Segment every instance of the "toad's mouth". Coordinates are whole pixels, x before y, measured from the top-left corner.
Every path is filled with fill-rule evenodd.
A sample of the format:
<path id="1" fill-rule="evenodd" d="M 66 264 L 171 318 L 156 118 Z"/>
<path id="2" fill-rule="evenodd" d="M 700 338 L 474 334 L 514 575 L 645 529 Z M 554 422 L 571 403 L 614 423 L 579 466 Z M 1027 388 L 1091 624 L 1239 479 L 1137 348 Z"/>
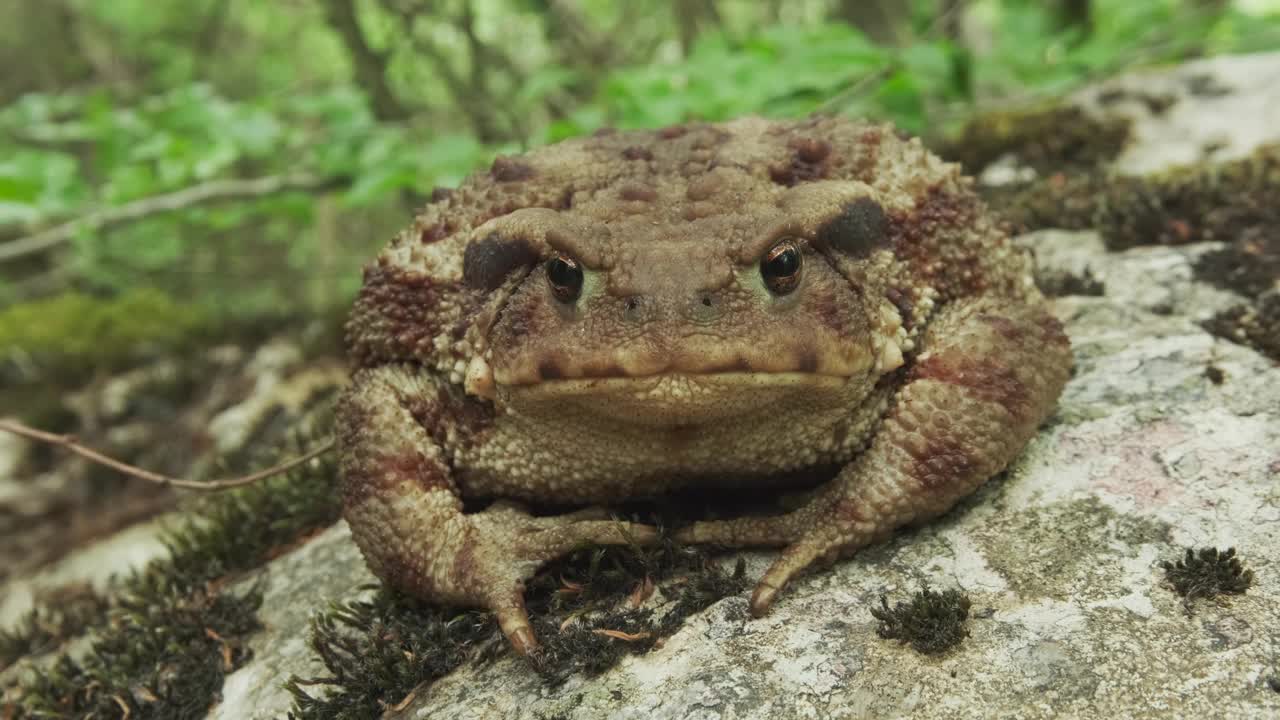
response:
<path id="1" fill-rule="evenodd" d="M 863 375 L 874 366 L 885 365 L 884 358 L 877 358 L 870 347 L 849 344 L 838 348 L 817 348 L 808 345 L 756 348 L 697 346 L 663 352 L 658 350 L 630 351 L 621 348 L 592 353 L 560 353 L 528 354 L 495 362 L 476 358 L 468 369 L 468 381 L 483 379 L 501 387 L 528 387 L 552 384 L 568 389 L 585 386 L 598 390 L 601 383 L 621 384 L 631 388 L 685 379 L 695 383 L 700 378 L 719 378 L 733 384 L 775 384 L 792 385 L 821 378 L 842 379 Z M 895 367 L 902 362 L 899 354 L 887 364 Z"/>
<path id="2" fill-rule="evenodd" d="M 832 387 L 897 368 L 904 360 L 896 342 L 883 341 L 822 346 L 818 344 L 778 343 L 771 347 L 745 347 L 738 343 L 689 345 L 664 352 L 651 348 L 641 352 L 621 347 L 594 353 L 524 353 L 495 360 L 474 357 L 466 369 L 466 389 L 473 395 L 495 398 L 499 391 L 524 394 L 530 397 L 651 393 L 694 396 L 739 391 L 745 387 Z"/>
<path id="3" fill-rule="evenodd" d="M 704 362 L 601 366 L 565 364 L 532 368 L 534 372 L 520 373 L 493 367 L 480 357 L 472 360 L 466 372 L 466 388 L 470 394 L 495 400 L 509 408 L 536 411 L 543 408 L 577 408 L 577 415 L 612 419 L 633 424 L 659 425 L 705 421 L 763 411 L 772 405 L 817 402 L 874 382 L 876 365 L 868 356 L 835 365 L 773 356 L 768 363 L 713 365 Z"/>

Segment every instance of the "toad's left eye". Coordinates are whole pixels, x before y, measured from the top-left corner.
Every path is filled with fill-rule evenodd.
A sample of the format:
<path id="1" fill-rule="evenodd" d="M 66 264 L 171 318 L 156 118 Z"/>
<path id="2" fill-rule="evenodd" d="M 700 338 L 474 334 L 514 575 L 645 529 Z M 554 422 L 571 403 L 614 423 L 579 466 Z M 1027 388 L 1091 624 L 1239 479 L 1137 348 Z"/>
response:
<path id="1" fill-rule="evenodd" d="M 575 260 L 567 255 L 560 254 L 547 261 L 546 268 L 546 275 L 550 286 L 555 297 L 562 302 L 569 303 L 576 301 L 581 292 L 584 278 L 581 265 Z"/>
<path id="2" fill-rule="evenodd" d="M 784 239 L 777 243 L 762 257 L 760 265 L 761 274 L 768 289 L 774 294 L 782 295 L 792 292 L 799 285 L 802 266 L 802 255 L 795 242 L 789 239 Z"/>

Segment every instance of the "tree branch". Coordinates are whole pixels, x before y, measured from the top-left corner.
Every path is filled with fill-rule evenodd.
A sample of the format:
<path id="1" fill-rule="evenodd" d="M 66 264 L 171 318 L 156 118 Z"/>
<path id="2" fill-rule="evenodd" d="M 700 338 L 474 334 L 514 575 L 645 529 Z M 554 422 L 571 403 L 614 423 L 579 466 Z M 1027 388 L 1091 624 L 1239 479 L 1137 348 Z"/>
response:
<path id="1" fill-rule="evenodd" d="M 463 114 L 467 117 L 477 138 L 483 143 L 490 144 L 506 140 L 510 137 L 500 129 L 494 121 L 495 115 L 490 98 L 475 92 L 483 93 L 483 88 L 476 88 L 463 76 L 444 51 L 425 35 L 415 31 L 415 11 L 408 8 L 389 8 L 388 10 L 396 14 L 408 34 L 413 47 L 427 57 L 435 67 L 439 77 Z M 452 22 L 453 18 L 445 18 L 446 22 Z"/>
<path id="2" fill-rule="evenodd" d="M 354 0 L 328 0 L 324 4 L 329 23 L 342 38 L 345 45 L 351 54 L 358 84 L 370 93 L 375 116 L 383 122 L 403 120 L 411 114 L 392 91 L 387 80 L 387 53 L 377 51 L 369 45 L 360 26 Z"/>
<path id="3" fill-rule="evenodd" d="M 283 175 L 244 180 L 220 180 L 190 187 L 175 192 L 147 197 L 116 207 L 99 210 L 40 232 L 5 243 L 0 244 L 0 263 L 49 250 L 68 241 L 83 231 L 101 231 L 157 215 L 215 203 L 252 199 L 290 191 L 317 191 L 339 186 L 349 181 L 345 178 L 304 175 Z"/>
<path id="4" fill-rule="evenodd" d="M 327 452 L 336 445 L 332 438 L 305 454 L 278 465 L 246 476 L 206 481 L 196 481 L 162 475 L 133 466 L 105 455 L 80 444 L 71 436 L 54 434 L 38 430 L 16 421 L 0 419 L 0 429 L 34 440 L 62 447 L 77 455 L 99 464 L 116 470 L 128 476 L 169 487 L 177 487 L 205 491 L 223 490 L 250 484 L 295 468 Z"/>

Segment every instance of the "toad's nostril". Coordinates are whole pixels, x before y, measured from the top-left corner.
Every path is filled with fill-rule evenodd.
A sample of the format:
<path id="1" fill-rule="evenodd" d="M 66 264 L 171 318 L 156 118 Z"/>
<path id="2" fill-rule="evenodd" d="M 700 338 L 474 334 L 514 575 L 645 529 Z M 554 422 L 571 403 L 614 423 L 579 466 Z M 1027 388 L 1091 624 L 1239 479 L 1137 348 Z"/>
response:
<path id="1" fill-rule="evenodd" d="M 625 298 L 623 305 L 624 310 L 623 315 L 624 319 L 631 322 L 636 322 L 640 321 L 644 318 L 646 303 L 643 297 L 638 295 L 633 295 Z"/>
<path id="2" fill-rule="evenodd" d="M 720 317 L 722 310 L 720 300 L 713 293 L 701 293 L 694 297 L 687 307 L 686 314 L 692 321 L 700 323 L 713 323 Z"/>

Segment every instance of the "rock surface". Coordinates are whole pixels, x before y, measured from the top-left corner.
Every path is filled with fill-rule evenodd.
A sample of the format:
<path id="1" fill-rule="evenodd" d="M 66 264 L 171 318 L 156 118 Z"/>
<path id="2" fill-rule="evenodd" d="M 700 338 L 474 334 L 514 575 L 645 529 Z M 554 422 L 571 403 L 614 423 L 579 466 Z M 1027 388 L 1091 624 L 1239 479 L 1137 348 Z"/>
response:
<path id="1" fill-rule="evenodd" d="M 1223 56 L 1190 62 L 1171 69 L 1156 69 L 1128 73 L 1089 87 L 1073 95 L 1073 101 L 1089 111 L 1105 116 L 1131 118 L 1133 132 L 1123 152 L 1113 162 L 1114 169 L 1124 174 L 1142 175 L 1177 165 L 1224 161 L 1244 157 L 1260 144 L 1277 141 L 1278 133 L 1272 118 L 1280 116 L 1280 83 L 1274 82 L 1280 69 L 1280 53 L 1262 53 L 1249 55 Z"/>

